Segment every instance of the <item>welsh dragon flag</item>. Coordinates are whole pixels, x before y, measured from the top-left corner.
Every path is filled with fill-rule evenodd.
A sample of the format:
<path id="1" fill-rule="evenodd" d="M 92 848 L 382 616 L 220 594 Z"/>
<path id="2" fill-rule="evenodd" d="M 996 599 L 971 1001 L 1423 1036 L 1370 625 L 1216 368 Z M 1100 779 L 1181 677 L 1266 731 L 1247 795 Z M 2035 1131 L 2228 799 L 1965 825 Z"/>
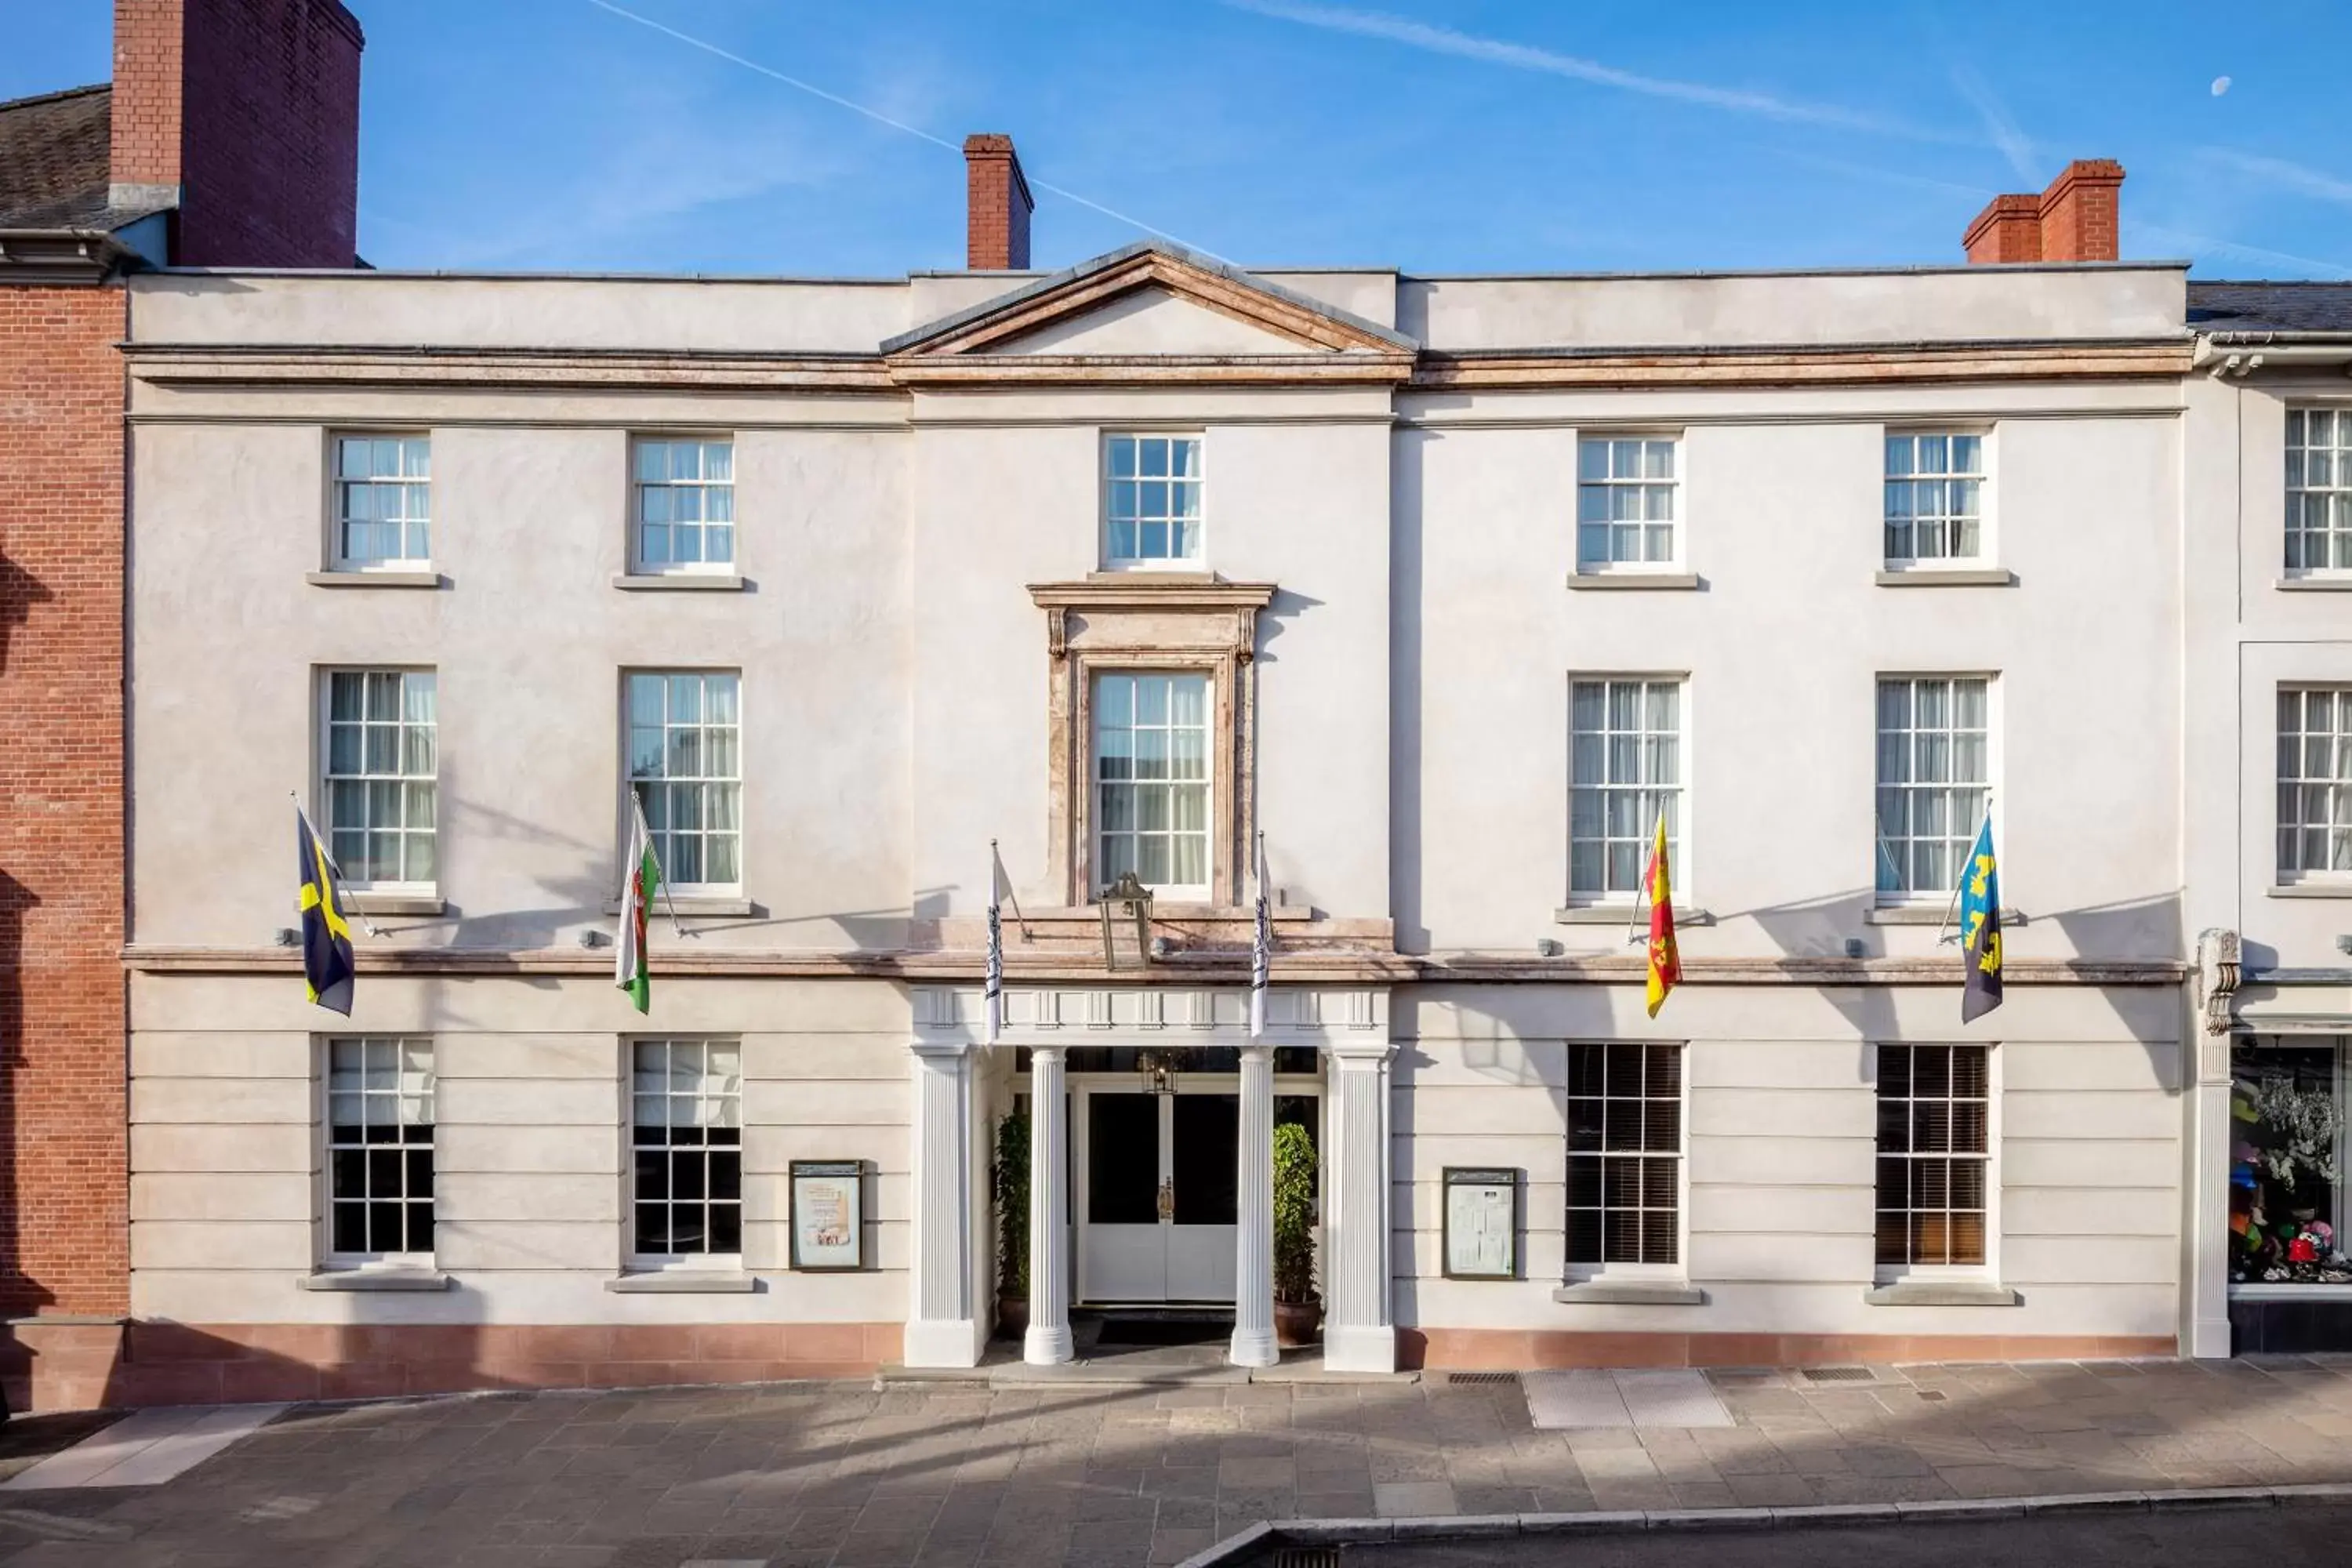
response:
<path id="1" fill-rule="evenodd" d="M 646 955 L 646 932 L 650 906 L 662 881 L 659 864 L 640 802 L 631 791 L 632 824 L 625 872 L 619 929 L 616 937 L 616 985 L 630 994 L 635 1007 L 642 1014 L 649 1011 L 650 982 Z"/>

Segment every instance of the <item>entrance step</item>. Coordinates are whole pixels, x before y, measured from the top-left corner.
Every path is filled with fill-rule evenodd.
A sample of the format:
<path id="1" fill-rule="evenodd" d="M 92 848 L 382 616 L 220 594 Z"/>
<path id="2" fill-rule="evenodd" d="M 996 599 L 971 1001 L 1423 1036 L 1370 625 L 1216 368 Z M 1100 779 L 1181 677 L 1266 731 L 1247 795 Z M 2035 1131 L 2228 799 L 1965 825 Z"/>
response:
<path id="1" fill-rule="evenodd" d="M 1056 1365 L 1033 1367 L 1022 1360 L 1018 1346 L 1001 1342 L 992 1343 L 980 1366 L 960 1369 L 884 1367 L 877 1376 L 881 1384 L 967 1384 L 1000 1387 L 1069 1384 L 1144 1386 L 1209 1386 L 1255 1384 L 1409 1384 L 1420 1381 L 1420 1373 L 1358 1373 L 1326 1371 L 1319 1349 L 1286 1352 L 1281 1365 L 1250 1370 L 1227 1363 L 1223 1344 L 1082 1350 L 1078 1360 Z"/>

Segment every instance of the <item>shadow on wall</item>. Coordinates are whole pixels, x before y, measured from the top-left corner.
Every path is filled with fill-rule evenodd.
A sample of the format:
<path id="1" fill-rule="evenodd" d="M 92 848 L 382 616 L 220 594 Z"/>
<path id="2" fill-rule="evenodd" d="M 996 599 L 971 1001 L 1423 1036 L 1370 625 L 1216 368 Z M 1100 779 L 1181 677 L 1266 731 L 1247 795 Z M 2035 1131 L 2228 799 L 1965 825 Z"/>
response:
<path id="1" fill-rule="evenodd" d="M 6 673 L 12 629 L 28 620 L 32 605 L 50 600 L 55 595 L 43 584 L 5 556 L 0 556 L 0 674 Z"/>
<path id="2" fill-rule="evenodd" d="M 54 1293 L 25 1273 L 20 1214 L 16 1199 L 24 1105 L 23 1089 L 27 1066 L 25 1046 L 25 980 L 23 938 L 26 912 L 40 901 L 29 888 L 0 869 L 0 1316 L 22 1316 L 51 1304 Z M 16 1369 L 0 1354 L 0 1376 L 12 1375 Z M 0 637 L 5 637 L 5 622 L 0 622 Z"/>
<path id="3" fill-rule="evenodd" d="M 422 1299 L 436 1315 L 479 1319 L 488 1310 L 479 1293 L 459 1289 L 425 1298 L 344 1297 L 355 1322 L 296 1324 L 190 1325 L 161 1321 L 19 1325 L 1 1369 L 12 1408 L 18 1412 L 204 1404 L 378 1398 L 495 1390 L 715 1385 L 866 1375 L 903 1356 L 899 1323 L 787 1323 L 521 1325 L 365 1321 L 369 1316 L 398 1310 L 413 1318 Z"/>

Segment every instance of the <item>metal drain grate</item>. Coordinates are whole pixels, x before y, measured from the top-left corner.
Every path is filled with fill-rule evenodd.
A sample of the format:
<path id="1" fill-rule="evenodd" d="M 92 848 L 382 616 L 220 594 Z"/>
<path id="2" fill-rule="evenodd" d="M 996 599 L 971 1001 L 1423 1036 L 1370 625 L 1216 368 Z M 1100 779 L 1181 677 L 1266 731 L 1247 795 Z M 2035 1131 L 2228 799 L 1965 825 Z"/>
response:
<path id="1" fill-rule="evenodd" d="M 1337 1545 L 1287 1545 L 1277 1548 L 1272 1560 L 1273 1568 L 1339 1568 L 1341 1554 Z"/>
<path id="2" fill-rule="evenodd" d="M 1806 1381 L 1813 1383 L 1872 1383 L 1877 1381 L 1875 1374 L 1867 1367 L 1855 1366 L 1852 1367 L 1830 1367 L 1804 1369 L 1801 1374 Z"/>
<path id="3" fill-rule="evenodd" d="M 1925 1402 L 1945 1402 L 1948 1396 L 1944 1392 L 1930 1390 L 1917 1391 L 1917 1398 Z"/>
<path id="4" fill-rule="evenodd" d="M 1447 1381 L 1450 1385 L 1506 1385 L 1517 1382 L 1517 1373 L 1510 1372 L 1454 1372 L 1447 1374 Z"/>

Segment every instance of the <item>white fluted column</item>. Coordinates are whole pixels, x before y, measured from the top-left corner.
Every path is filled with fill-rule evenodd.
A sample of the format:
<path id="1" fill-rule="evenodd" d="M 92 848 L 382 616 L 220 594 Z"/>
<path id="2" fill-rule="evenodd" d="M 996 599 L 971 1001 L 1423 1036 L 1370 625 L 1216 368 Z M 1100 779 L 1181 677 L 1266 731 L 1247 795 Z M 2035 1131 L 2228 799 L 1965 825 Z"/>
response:
<path id="1" fill-rule="evenodd" d="M 1273 1047 L 1253 1043 L 1241 1050 L 1236 1198 L 1237 1250 L 1235 1321 L 1229 1352 L 1232 1363 L 1246 1367 L 1272 1366 L 1280 1360 L 1274 1325 L 1272 1145 L 1274 1119 Z"/>
<path id="2" fill-rule="evenodd" d="M 1390 1116 L 1391 1046 L 1385 1042 L 1335 1044 L 1328 1047 L 1331 1070 L 1326 1087 L 1333 1100 L 1326 1122 L 1328 1137 L 1324 1273 L 1327 1317 L 1324 1333 L 1325 1366 L 1331 1371 L 1391 1373 L 1396 1369 L 1396 1338 L 1390 1306 Z"/>
<path id="3" fill-rule="evenodd" d="M 914 1206 L 910 1317 L 905 1330 L 902 1352 L 908 1366 L 970 1367 L 980 1363 L 986 1329 L 973 1310 L 971 1218 L 973 1215 L 971 1047 L 963 1042 L 919 1043 L 912 1047 L 915 1102 L 911 1164 Z"/>
<path id="4" fill-rule="evenodd" d="M 1065 1053 L 1062 1047 L 1038 1047 L 1031 1051 L 1031 1134 L 1029 1322 L 1024 1342 L 1024 1361 L 1036 1366 L 1068 1363 L 1075 1353 L 1069 1319 L 1070 1289 Z"/>

